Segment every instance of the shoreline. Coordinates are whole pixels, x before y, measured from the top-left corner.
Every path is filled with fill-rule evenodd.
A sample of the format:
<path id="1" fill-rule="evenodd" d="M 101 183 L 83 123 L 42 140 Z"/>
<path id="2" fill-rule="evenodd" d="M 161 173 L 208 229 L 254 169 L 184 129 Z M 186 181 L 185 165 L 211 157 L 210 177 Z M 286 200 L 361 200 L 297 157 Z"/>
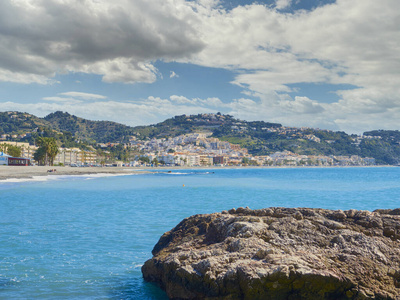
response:
<path id="1" fill-rule="evenodd" d="M 142 173 L 146 170 L 136 168 L 124 167 L 71 167 L 49 166 L 0 166 L 0 182 L 11 179 L 31 179 L 35 177 L 54 176 L 77 176 L 84 175 L 107 174 L 114 175 L 135 174 Z M 54 170 L 55 168 L 56 172 L 47 172 L 50 170 Z"/>
<path id="2" fill-rule="evenodd" d="M 10 179 L 26 179 L 44 176 L 55 176 L 59 175 L 68 176 L 91 175 L 99 174 L 122 175 L 140 174 L 147 173 L 152 173 L 163 170 L 167 171 L 171 170 L 206 169 L 204 170 L 217 169 L 221 170 L 226 169 L 244 169 L 269 168 L 273 169 L 282 168 L 356 168 L 395 167 L 388 165 L 384 165 L 380 166 L 308 166 L 304 167 L 284 166 L 242 166 L 244 167 L 231 166 L 217 167 L 219 166 L 185 167 L 181 167 L 177 166 L 173 167 L 71 167 L 49 166 L 0 166 L 0 182 Z M 57 172 L 47 172 L 53 169 Z"/>

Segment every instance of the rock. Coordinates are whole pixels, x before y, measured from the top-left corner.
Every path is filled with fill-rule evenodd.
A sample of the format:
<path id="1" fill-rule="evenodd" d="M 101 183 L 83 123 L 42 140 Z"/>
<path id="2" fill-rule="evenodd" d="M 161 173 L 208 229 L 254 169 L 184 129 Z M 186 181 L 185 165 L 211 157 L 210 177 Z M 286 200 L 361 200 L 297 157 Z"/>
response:
<path id="1" fill-rule="evenodd" d="M 259 210 L 252 210 L 248 208 L 240 208 L 207 215 L 195 215 L 184 220 L 173 229 L 163 235 L 153 249 L 153 258 L 145 262 L 142 268 L 144 279 L 155 283 L 165 290 L 171 299 L 400 299 L 400 217 L 399 210 L 379 210 L 372 212 L 351 210 L 347 211 L 335 211 L 320 209 L 298 208 L 271 208 Z"/>

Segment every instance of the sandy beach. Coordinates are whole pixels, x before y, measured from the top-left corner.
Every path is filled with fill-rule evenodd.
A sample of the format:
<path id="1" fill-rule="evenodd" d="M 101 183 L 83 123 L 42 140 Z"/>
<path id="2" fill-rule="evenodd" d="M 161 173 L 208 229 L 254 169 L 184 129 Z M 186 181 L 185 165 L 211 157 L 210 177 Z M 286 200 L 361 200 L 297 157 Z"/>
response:
<path id="1" fill-rule="evenodd" d="M 0 180 L 30 178 L 38 176 L 74 175 L 101 174 L 126 174 L 149 173 L 169 170 L 188 169 L 208 170 L 217 169 L 221 169 L 221 167 L 209 166 L 211 167 L 186 167 L 188 166 L 180 167 L 176 166 L 172 167 L 108 167 L 71 167 L 49 166 L 4 166 L 0 165 Z M 275 166 L 271 167 L 261 166 L 257 167 L 251 166 L 247 166 L 243 168 L 281 168 L 279 169 L 288 168 L 326 168 L 339 167 L 337 166 L 310 166 L 304 167 L 282 166 Z M 241 167 L 226 166 L 222 169 L 232 169 L 241 168 Z M 339 168 L 346 168 L 361 167 L 363 166 L 343 166 Z M 394 167 L 392 166 L 365 166 L 363 167 Z M 52 169 L 56 169 L 56 172 L 47 172 Z"/>
<path id="2" fill-rule="evenodd" d="M 37 176 L 45 176 L 68 175 L 75 175 L 98 174 L 102 173 L 115 174 L 132 174 L 142 172 L 140 168 L 118 167 L 75 167 L 43 166 L 0 166 L 0 180 L 13 179 L 18 178 L 31 178 Z M 53 169 L 57 170 L 54 172 L 47 172 Z"/>

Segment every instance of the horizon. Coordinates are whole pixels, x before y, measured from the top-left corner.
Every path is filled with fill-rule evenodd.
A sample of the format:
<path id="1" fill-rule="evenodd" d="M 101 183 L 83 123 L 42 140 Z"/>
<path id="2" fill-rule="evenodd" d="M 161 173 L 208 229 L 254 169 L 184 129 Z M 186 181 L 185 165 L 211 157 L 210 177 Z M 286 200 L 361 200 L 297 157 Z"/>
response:
<path id="1" fill-rule="evenodd" d="M 1 111 L 23 111 L 42 118 L 53 112 L 62 111 L 89 120 L 112 121 L 132 127 L 156 124 L 178 115 L 222 112 L 241 120 L 278 123 L 288 127 L 308 127 L 357 134 L 372 130 L 400 130 L 400 2 L 393 0 L 374 1 L 370 0 L 262 0 L 155 0 L 150 3 L 144 0 L 86 1 L 67 0 L 60 3 L 52 1 L 21 0 L 0 2 L 0 37 L 3 42 L 0 48 L 0 95 Z"/>

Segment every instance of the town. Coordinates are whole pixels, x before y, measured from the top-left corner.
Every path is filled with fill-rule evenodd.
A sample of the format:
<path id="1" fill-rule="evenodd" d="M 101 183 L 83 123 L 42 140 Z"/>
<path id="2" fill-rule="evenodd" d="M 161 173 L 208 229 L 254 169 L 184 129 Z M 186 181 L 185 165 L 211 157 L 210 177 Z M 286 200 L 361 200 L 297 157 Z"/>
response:
<path id="1" fill-rule="evenodd" d="M 363 158 L 357 155 L 346 156 L 300 155 L 287 150 L 279 151 L 269 155 L 255 156 L 249 154 L 247 149 L 240 146 L 211 137 L 212 133 L 192 133 L 169 138 L 139 140 L 136 136 L 130 136 L 129 143 L 124 144 L 112 143 L 98 143 L 98 150 L 92 147 L 87 150 L 76 148 L 59 148 L 53 162 L 54 165 L 75 167 L 96 166 L 123 166 L 138 167 L 149 166 L 153 167 L 164 166 L 200 167 L 213 166 L 371 166 L 376 164 L 375 158 Z M 34 159 L 34 153 L 38 150 L 38 146 L 31 145 L 27 143 L 6 141 L 0 143 L 3 159 L 0 158 L 0 164 L 8 164 L 4 154 L 10 146 L 18 147 L 21 151 L 20 164 L 38 164 Z M 112 147 L 121 146 L 129 154 L 123 162 L 110 156 Z M 307 138 L 320 142 L 317 137 L 308 135 Z M 282 127 L 274 130 L 287 131 L 292 129 Z M 370 138 L 360 136 L 355 141 L 365 138 Z M 16 164 L 14 160 L 10 159 L 11 164 Z"/>

